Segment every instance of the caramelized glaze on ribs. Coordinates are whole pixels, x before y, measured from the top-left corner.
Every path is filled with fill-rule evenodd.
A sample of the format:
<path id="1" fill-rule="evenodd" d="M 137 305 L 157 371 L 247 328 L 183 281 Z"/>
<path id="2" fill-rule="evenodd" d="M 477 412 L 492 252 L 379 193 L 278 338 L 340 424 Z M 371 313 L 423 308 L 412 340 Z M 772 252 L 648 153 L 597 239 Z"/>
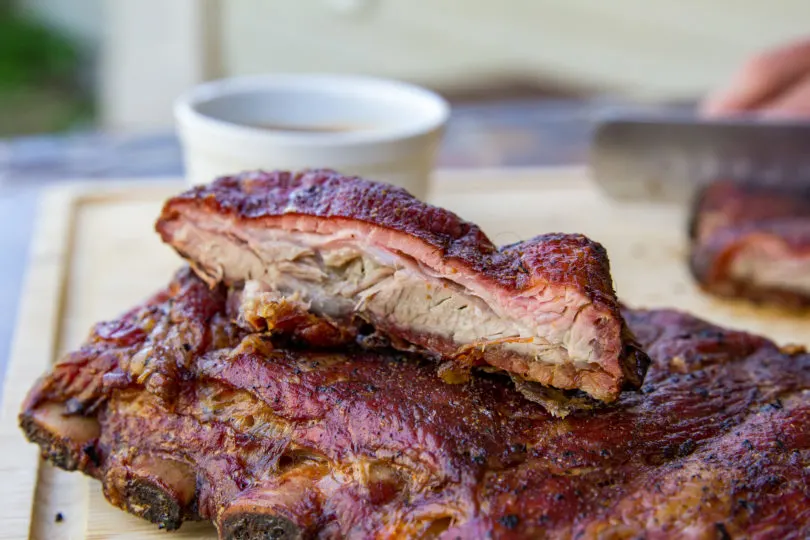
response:
<path id="1" fill-rule="evenodd" d="M 719 181 L 710 185 L 698 196 L 693 212 L 690 234 L 692 242 L 691 261 L 692 272 L 702 287 L 709 292 L 722 296 L 746 298 L 758 302 L 766 302 L 791 307 L 810 307 L 810 190 L 800 187 L 755 185 L 728 181 Z"/>
<path id="2" fill-rule="evenodd" d="M 446 210 L 420 202 L 402 189 L 325 171 L 301 173 L 250 173 L 221 179 L 168 200 L 155 228 L 211 286 L 222 281 L 229 285 L 258 282 L 249 288 L 296 296 L 309 309 L 351 333 L 370 324 L 396 348 L 439 358 L 459 370 L 475 364 L 493 366 L 530 381 L 565 390 L 580 390 L 606 403 L 615 400 L 623 388 L 640 386 L 649 361 L 624 325 L 613 289 L 607 255 L 602 246 L 580 235 L 549 234 L 497 249 L 479 228 Z"/>
<path id="3" fill-rule="evenodd" d="M 231 323 L 227 295 L 221 286 L 210 289 L 190 272 L 181 272 L 167 290 L 119 320 L 98 325 L 84 346 L 63 360 L 29 394 L 20 417 L 24 432 L 60 467 L 79 470 L 102 481 L 109 502 L 172 530 L 188 519 L 212 520 L 225 539 L 334 537 L 473 538 L 634 538 L 643 532 L 648 537 L 799 539 L 810 533 L 810 355 L 795 351 L 782 352 L 767 339 L 721 329 L 674 311 L 627 311 L 626 318 L 654 360 L 642 392 L 625 392 L 614 405 L 557 419 L 521 396 L 501 375 L 480 375 L 463 384 L 443 384 L 430 365 L 402 354 L 309 352 L 277 349 L 267 334 L 247 333 Z"/>

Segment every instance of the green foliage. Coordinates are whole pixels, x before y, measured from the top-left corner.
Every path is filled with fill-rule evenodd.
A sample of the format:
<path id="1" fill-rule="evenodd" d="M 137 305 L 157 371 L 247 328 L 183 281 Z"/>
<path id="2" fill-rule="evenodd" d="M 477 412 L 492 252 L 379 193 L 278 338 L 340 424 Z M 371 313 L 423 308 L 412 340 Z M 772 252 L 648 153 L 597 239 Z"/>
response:
<path id="1" fill-rule="evenodd" d="M 54 30 L 15 12 L 12 3 L 7 0 L 0 0 L 0 137 L 66 130 L 92 120 L 91 100 L 82 92 L 78 83 L 78 74 L 81 60 L 78 48 L 71 40 Z"/>
<path id="2" fill-rule="evenodd" d="M 33 86 L 45 86 L 70 87 L 74 83 L 79 60 L 78 50 L 69 39 L 38 23 L 0 10 L 0 90 L 16 90 Z"/>

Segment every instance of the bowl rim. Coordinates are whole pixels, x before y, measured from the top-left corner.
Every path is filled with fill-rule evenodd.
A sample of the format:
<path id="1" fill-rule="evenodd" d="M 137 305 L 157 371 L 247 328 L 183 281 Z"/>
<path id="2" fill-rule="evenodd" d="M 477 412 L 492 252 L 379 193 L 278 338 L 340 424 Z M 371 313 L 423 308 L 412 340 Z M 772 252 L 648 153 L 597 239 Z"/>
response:
<path id="1" fill-rule="evenodd" d="M 234 138 L 238 140 L 278 144 L 282 146 L 314 146 L 357 145 L 392 142 L 418 137 L 441 129 L 446 123 L 450 114 L 450 105 L 445 99 L 435 92 L 416 85 L 398 80 L 360 75 L 317 73 L 304 73 L 300 74 L 281 73 L 275 74 L 238 76 L 214 80 L 197 85 L 179 96 L 174 102 L 174 116 L 181 130 L 192 129 L 202 136 Z M 267 129 L 237 123 L 203 113 L 198 110 L 199 105 L 229 95 L 254 91 L 260 94 L 263 90 L 290 91 L 301 89 L 320 91 L 325 95 L 352 92 L 367 96 L 386 91 L 387 101 L 392 101 L 391 96 L 419 104 L 426 113 L 414 118 L 410 122 L 399 124 L 390 123 L 379 128 L 354 131 L 316 132 L 301 132 Z"/>

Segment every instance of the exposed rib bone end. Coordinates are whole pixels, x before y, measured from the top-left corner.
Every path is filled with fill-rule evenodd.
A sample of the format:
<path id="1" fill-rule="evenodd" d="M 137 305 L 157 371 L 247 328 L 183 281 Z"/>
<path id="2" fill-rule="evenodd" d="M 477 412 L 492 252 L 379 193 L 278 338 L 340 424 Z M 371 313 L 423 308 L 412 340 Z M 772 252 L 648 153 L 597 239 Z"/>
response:
<path id="1" fill-rule="evenodd" d="M 305 463 L 294 467 L 275 480 L 242 493 L 238 498 L 227 506 L 219 516 L 219 528 L 221 538 L 229 540 L 245 540 L 257 538 L 265 538 L 291 540 L 310 537 L 315 529 L 319 529 L 318 522 L 323 510 L 320 503 L 322 495 L 317 487 L 317 480 L 327 472 L 323 463 Z"/>
<path id="2" fill-rule="evenodd" d="M 222 520 L 220 528 L 220 537 L 226 540 L 251 540 L 259 538 L 264 538 L 276 540 L 295 540 L 305 538 L 302 529 L 291 520 L 281 516 L 257 511 L 253 513 L 233 513 Z"/>
<path id="3" fill-rule="evenodd" d="M 64 404 L 45 403 L 36 408 L 24 410 L 19 417 L 20 426 L 29 440 L 40 446 L 43 458 L 51 462 L 58 467 L 70 471 L 81 469 L 91 474 L 98 467 L 100 458 L 96 450 L 95 444 L 100 432 L 98 421 L 94 418 L 66 414 Z"/>
<path id="4" fill-rule="evenodd" d="M 117 462 L 112 465 L 103 479 L 105 496 L 113 504 L 133 514 L 156 524 L 161 528 L 168 530 L 178 529 L 184 520 L 199 520 L 194 505 L 196 498 L 196 478 L 188 466 L 173 460 L 167 460 L 150 456 L 140 456 L 129 466 Z"/>

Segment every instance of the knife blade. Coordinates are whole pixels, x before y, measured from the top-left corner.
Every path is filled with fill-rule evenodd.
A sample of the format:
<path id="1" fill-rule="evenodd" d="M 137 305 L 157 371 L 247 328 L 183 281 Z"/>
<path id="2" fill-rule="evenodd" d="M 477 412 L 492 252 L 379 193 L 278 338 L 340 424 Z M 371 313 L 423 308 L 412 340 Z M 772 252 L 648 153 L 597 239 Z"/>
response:
<path id="1" fill-rule="evenodd" d="M 703 120 L 690 115 L 677 117 L 648 116 L 618 116 L 600 121 L 594 130 L 589 159 L 593 178 L 609 197 L 619 200 L 688 204 L 700 187 L 713 180 L 728 179 L 778 185 L 810 185 L 810 122 L 786 121 L 765 121 L 752 118 L 740 118 L 717 120 Z"/>

